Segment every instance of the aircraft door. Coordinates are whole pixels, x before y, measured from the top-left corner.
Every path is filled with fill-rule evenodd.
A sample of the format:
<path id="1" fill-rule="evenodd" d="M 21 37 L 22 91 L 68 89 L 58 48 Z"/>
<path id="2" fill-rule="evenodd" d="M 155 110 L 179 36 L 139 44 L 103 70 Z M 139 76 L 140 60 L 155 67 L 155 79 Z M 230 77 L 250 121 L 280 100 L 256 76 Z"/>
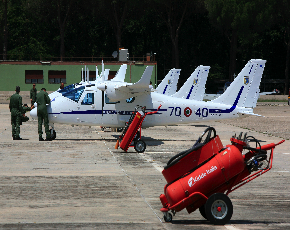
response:
<path id="1" fill-rule="evenodd" d="M 95 96 L 93 91 L 86 91 L 86 93 L 82 99 L 80 104 L 82 112 L 82 116 L 80 116 L 80 122 L 85 123 L 93 124 L 95 119 L 96 108 L 95 101 Z"/>

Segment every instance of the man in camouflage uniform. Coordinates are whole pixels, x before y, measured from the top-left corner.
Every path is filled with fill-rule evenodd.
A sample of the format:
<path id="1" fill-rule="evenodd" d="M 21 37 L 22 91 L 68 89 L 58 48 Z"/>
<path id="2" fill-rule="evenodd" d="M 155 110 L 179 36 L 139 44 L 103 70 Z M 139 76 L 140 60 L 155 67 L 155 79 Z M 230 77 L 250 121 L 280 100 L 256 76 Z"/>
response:
<path id="1" fill-rule="evenodd" d="M 36 101 L 37 89 L 34 87 L 37 85 L 33 84 L 33 87 L 30 91 L 31 106 L 32 107 Z"/>
<path id="2" fill-rule="evenodd" d="M 50 104 L 50 99 L 47 93 L 45 88 L 42 88 L 40 92 L 38 93 L 36 97 L 37 107 L 38 125 L 39 142 L 40 141 L 44 141 L 44 139 L 42 137 L 42 123 L 44 120 L 44 124 L 46 136 L 46 141 L 51 141 L 49 126 L 49 123 L 47 109 L 46 104 Z"/>
<path id="3" fill-rule="evenodd" d="M 16 93 L 11 96 L 10 99 L 9 108 L 11 113 L 11 117 L 12 133 L 13 140 L 22 140 L 22 138 L 20 138 L 20 125 L 22 121 L 22 117 L 25 112 L 23 109 L 22 104 L 22 98 L 19 94 L 20 90 L 20 86 L 16 86 Z"/>

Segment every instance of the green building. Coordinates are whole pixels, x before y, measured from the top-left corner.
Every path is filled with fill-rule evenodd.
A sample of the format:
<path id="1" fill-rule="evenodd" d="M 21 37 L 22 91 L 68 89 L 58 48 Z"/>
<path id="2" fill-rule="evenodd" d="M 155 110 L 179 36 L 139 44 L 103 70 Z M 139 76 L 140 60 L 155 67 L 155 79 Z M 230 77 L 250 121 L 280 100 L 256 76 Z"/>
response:
<path id="1" fill-rule="evenodd" d="M 32 87 L 33 82 L 37 85 L 37 89 L 46 88 L 48 92 L 57 90 L 62 82 L 66 85 L 80 82 L 82 79 L 82 68 L 84 71 L 86 66 L 89 70 L 89 75 L 90 81 L 95 80 L 96 74 L 96 65 L 99 73 L 99 75 L 102 69 L 102 62 L 73 62 L 33 61 L 28 62 L 24 61 L 0 61 L 0 91 L 14 91 L 16 84 L 20 86 L 22 91 L 29 91 Z M 135 83 L 140 79 L 147 65 L 148 66 L 154 66 L 151 78 L 152 85 L 156 88 L 157 80 L 157 63 L 145 61 L 146 62 L 122 62 L 104 62 L 105 66 L 105 69 L 110 69 L 109 75 L 109 79 L 113 78 L 122 64 L 127 64 L 127 69 L 125 81 Z"/>

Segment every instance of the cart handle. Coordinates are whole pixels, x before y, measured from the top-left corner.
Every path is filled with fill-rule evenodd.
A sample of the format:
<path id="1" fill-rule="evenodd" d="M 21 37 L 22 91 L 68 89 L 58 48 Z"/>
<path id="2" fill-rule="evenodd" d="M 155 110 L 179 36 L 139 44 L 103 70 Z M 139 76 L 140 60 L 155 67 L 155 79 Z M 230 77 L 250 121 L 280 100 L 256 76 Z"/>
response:
<path id="1" fill-rule="evenodd" d="M 261 146 L 261 150 L 269 150 L 273 148 L 276 148 L 274 147 L 281 144 L 286 141 L 284 140 L 283 140 L 278 143 L 277 144 L 273 143 L 268 144 Z M 257 149 L 259 149 L 258 147 Z"/>

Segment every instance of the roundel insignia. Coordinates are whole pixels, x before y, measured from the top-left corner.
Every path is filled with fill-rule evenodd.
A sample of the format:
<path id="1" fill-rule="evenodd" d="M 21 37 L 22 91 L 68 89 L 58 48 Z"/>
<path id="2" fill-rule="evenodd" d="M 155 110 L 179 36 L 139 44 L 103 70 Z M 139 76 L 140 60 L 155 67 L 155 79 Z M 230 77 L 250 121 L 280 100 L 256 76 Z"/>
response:
<path id="1" fill-rule="evenodd" d="M 184 110 L 184 115 L 187 117 L 191 116 L 192 112 L 192 110 L 188 107 L 187 106 Z"/>

